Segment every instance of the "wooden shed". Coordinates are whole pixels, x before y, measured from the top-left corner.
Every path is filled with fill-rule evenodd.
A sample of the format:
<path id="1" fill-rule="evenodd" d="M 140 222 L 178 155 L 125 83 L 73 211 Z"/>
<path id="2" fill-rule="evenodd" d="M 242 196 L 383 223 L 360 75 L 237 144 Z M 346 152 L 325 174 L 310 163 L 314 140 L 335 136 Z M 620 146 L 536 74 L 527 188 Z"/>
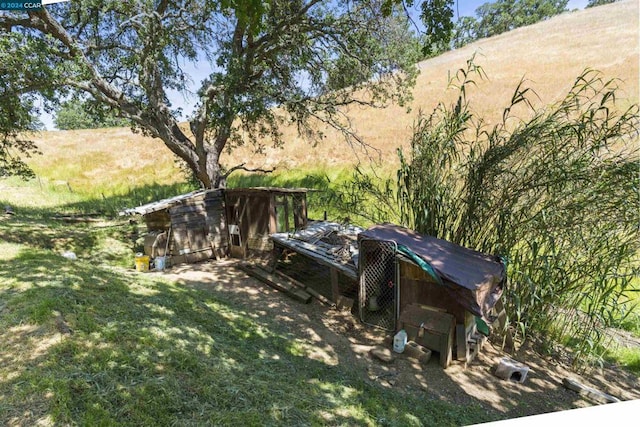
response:
<path id="1" fill-rule="evenodd" d="M 145 242 L 145 253 L 153 258 L 160 256 L 167 256 L 172 264 L 191 263 L 214 257 L 225 257 L 228 253 L 229 243 L 223 189 L 215 190 L 201 190 L 162 200 L 122 211 L 121 214 L 137 214 L 142 215 L 147 226 L 148 232 Z"/>
<path id="2" fill-rule="evenodd" d="M 245 258 L 250 250 L 261 251 L 270 251 L 273 247 L 268 235 L 278 232 L 292 231 L 304 227 L 307 223 L 306 189 L 258 187 L 230 189 L 200 190 L 121 211 L 121 215 L 141 214 L 147 226 L 148 234 L 145 240 L 145 253 L 151 257 L 168 256 L 172 264 L 191 263 L 214 257 L 218 258 L 230 255 Z"/>
<path id="3" fill-rule="evenodd" d="M 274 247 L 269 237 L 271 233 L 287 232 L 302 228 L 307 225 L 307 205 L 306 199 L 307 189 L 280 188 L 268 187 L 255 187 L 250 188 L 225 189 L 224 194 L 229 233 L 229 242 L 230 252 L 232 256 L 244 258 L 250 250 L 267 251 Z"/>
<path id="4" fill-rule="evenodd" d="M 409 229 L 391 224 L 377 224 L 359 234 L 360 284 L 360 314 L 364 322 L 395 331 L 404 329 L 412 340 L 440 353 L 441 363 L 445 368 L 454 357 L 459 360 L 468 361 L 475 355 L 476 346 L 475 341 L 481 337 L 477 334 L 476 325 L 479 320 L 491 322 L 491 312 L 500 301 L 506 276 L 505 266 L 499 258 L 472 250 L 441 239 L 419 234 Z"/>

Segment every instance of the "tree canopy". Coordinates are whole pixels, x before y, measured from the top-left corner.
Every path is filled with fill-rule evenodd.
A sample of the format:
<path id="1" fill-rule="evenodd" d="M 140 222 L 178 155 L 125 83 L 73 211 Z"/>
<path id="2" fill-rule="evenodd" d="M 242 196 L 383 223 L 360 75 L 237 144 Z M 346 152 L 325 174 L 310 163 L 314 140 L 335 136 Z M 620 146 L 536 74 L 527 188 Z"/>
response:
<path id="1" fill-rule="evenodd" d="M 423 26 L 421 30 L 423 41 L 423 55 L 427 57 L 433 56 L 454 48 L 458 48 L 478 39 L 493 36 L 523 26 L 530 25 L 549 18 L 565 11 L 568 0 L 497 0 L 484 3 L 475 10 L 475 17 L 467 16 L 460 17 L 454 22 L 454 0 L 425 0 L 418 2 L 411 0 L 385 0 L 388 9 L 391 5 L 401 3 L 409 15 L 408 9 L 416 4 L 420 4 L 420 18 Z M 589 5 L 610 2 L 616 0 L 591 0 Z"/>
<path id="2" fill-rule="evenodd" d="M 419 5 L 420 11 L 420 18 L 424 27 L 422 31 L 422 52 L 424 56 L 434 56 L 444 51 L 449 50 L 449 46 L 453 32 L 454 27 L 453 18 L 453 0 L 424 0 L 420 1 L 408 0 L 384 0 L 383 7 L 383 11 L 386 15 L 390 15 L 393 11 L 394 5 L 402 4 L 410 20 L 411 18 L 408 9 L 415 5 Z"/>
<path id="3" fill-rule="evenodd" d="M 56 109 L 56 114 L 54 120 L 56 128 L 60 130 L 89 129 L 127 126 L 129 122 L 114 115 L 112 111 L 103 109 L 98 105 L 77 98 L 62 102 Z"/>
<path id="4" fill-rule="evenodd" d="M 28 91 L 30 83 L 46 78 L 47 74 L 46 70 L 39 71 L 30 69 L 34 63 L 33 59 L 27 56 L 17 43 L 18 35 L 14 34 L 0 34 L 0 75 L 0 79 L 3 83 L 0 87 L 0 177 L 15 175 L 28 178 L 34 175 L 23 159 L 38 152 L 35 144 L 27 139 L 25 133 L 39 129 L 39 122 L 35 114 L 37 110 L 34 96 Z M 10 81 L 12 84 L 3 84 Z"/>
<path id="5" fill-rule="evenodd" d="M 524 26 L 533 24 L 556 15 L 566 10 L 567 0 L 496 0 L 498 1 L 485 3 L 475 10 L 478 17 L 477 34 L 477 38 L 481 38 L 488 37 L 512 30 Z"/>
<path id="6" fill-rule="evenodd" d="M 130 121 L 136 129 L 161 140 L 173 153 L 184 161 L 206 188 L 222 186 L 228 173 L 244 165 L 222 166 L 222 152 L 249 141 L 259 150 L 268 141 L 275 144 L 283 143 L 279 127 L 282 123 L 295 123 L 302 135 L 314 140 L 322 135 L 312 125 L 313 120 L 337 129 L 352 143 L 364 143 L 353 130 L 341 108 L 352 104 L 378 106 L 407 100 L 416 75 L 417 46 L 405 20 L 396 13 L 382 13 L 381 2 L 339 0 L 195 1 L 144 0 L 133 2 L 110 0 L 87 0 L 54 4 L 34 12 L 0 12 L 0 64 L 23 56 L 24 64 L 13 64 L 25 75 L 9 70 L 6 93 L 0 100 L 3 109 L 17 102 L 34 114 L 34 108 L 20 100 L 38 93 L 51 107 L 63 96 L 78 94 Z M 207 62 L 213 71 L 199 86 L 197 107 L 189 116 L 190 133 L 179 127 L 180 113 L 170 104 L 168 90 L 187 91 L 192 83 L 186 69 L 186 64 Z"/>
<path id="7" fill-rule="evenodd" d="M 457 48 L 476 40 L 496 35 L 524 26 L 531 25 L 535 23 L 552 17 L 566 11 L 568 0 L 497 0 L 483 4 L 475 10 L 476 17 L 460 17 L 455 25 L 453 39 L 453 47 Z"/>
<path id="8" fill-rule="evenodd" d="M 585 8 L 588 8 L 602 5 L 607 4 L 613 3 L 620 0 L 589 0 Z"/>

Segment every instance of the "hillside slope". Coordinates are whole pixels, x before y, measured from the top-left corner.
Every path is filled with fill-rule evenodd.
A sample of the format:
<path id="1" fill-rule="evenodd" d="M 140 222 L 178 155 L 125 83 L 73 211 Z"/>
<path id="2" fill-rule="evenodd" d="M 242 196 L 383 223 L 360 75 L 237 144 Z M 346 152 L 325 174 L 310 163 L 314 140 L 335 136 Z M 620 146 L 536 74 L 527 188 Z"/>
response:
<path id="1" fill-rule="evenodd" d="M 465 65 L 466 61 L 476 53 L 476 64 L 483 67 L 489 79 L 480 82 L 471 94 L 472 108 L 489 123 L 495 122 L 519 81 L 524 77 L 540 96 L 539 105 L 545 105 L 558 100 L 571 86 L 576 77 L 586 68 L 601 70 L 606 78 L 620 78 L 625 99 L 620 99 L 620 108 L 638 102 L 639 58 L 639 8 L 637 0 L 627 0 L 616 3 L 561 15 L 547 21 L 477 42 L 460 49 L 419 63 L 421 73 L 418 78 L 410 114 L 406 109 L 394 106 L 383 110 L 357 109 L 350 111 L 354 126 L 369 144 L 380 149 L 385 163 L 396 162 L 395 149 L 407 143 L 411 133 L 411 126 L 419 110 L 430 112 L 438 102 L 446 99 L 447 76 Z M 130 182 L 171 181 L 181 178 L 168 150 L 158 141 L 133 134 L 126 129 L 103 129 L 94 131 L 45 132 L 35 138 L 44 154 L 30 161 L 37 172 L 53 179 L 72 181 L 82 179 L 110 182 L 125 175 Z M 340 136 L 327 129 L 327 139 L 314 149 L 298 137 L 293 129 L 284 129 L 287 143 L 283 149 L 268 149 L 265 156 L 255 156 L 245 146 L 224 159 L 229 166 L 250 159 L 253 166 L 278 166 L 288 168 L 312 164 L 338 165 L 355 163 L 359 153 L 352 151 Z"/>

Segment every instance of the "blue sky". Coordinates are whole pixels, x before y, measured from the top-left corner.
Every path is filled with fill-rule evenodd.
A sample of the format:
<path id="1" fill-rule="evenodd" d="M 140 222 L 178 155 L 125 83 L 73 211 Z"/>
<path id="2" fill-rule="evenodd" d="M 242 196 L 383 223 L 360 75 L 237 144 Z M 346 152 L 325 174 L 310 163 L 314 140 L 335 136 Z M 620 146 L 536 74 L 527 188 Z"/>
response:
<path id="1" fill-rule="evenodd" d="M 169 91 L 168 95 L 174 108 L 182 108 L 183 112 L 183 119 L 190 114 L 195 103 L 195 97 L 188 94 L 182 93 L 175 91 Z M 456 0 L 454 7 L 454 13 L 459 13 L 460 16 L 474 16 L 477 8 L 489 0 Z M 207 76 L 211 69 L 206 63 L 199 66 L 196 64 L 187 64 L 186 69 L 191 76 L 194 84 L 193 91 L 197 90 L 200 82 Z M 582 9 L 586 6 L 588 0 L 569 0 L 567 7 L 569 10 Z M 54 130 L 53 117 L 49 114 L 43 112 L 40 117 L 47 130 Z M 419 0 L 415 2 L 420 4 Z"/>

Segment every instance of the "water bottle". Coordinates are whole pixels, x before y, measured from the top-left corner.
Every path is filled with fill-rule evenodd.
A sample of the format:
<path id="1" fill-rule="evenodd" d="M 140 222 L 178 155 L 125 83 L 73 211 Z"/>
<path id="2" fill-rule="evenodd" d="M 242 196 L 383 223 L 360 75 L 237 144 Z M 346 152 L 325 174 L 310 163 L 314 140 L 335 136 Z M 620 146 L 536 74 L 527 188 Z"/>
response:
<path id="1" fill-rule="evenodd" d="M 407 335 L 406 330 L 402 329 L 394 336 L 393 345 L 393 350 L 398 353 L 402 353 L 404 350 L 407 343 Z"/>

